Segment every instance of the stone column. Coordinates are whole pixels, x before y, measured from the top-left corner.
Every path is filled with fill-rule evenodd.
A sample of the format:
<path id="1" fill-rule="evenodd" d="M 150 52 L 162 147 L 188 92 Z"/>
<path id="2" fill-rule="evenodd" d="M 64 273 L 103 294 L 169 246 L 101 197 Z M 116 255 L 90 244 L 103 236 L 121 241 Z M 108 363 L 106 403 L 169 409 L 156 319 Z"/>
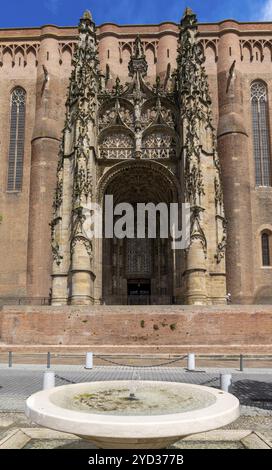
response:
<path id="1" fill-rule="evenodd" d="M 253 249 L 252 236 L 250 185 L 248 154 L 248 135 L 244 125 L 243 96 L 243 89 L 244 85 L 241 70 L 241 60 L 238 25 L 232 21 L 226 21 L 220 25 L 221 31 L 219 45 L 218 74 L 219 108 L 218 148 L 222 169 L 225 208 L 228 225 L 228 239 L 226 255 L 227 273 L 227 291 L 231 294 L 233 303 L 252 303 L 253 287 L 253 265 L 251 253 Z"/>
<path id="2" fill-rule="evenodd" d="M 87 203 L 94 203 L 94 195 L 90 187 L 88 199 L 87 197 L 85 206 L 81 193 L 76 203 L 75 194 L 75 189 L 76 179 L 80 172 L 74 175 L 74 203 L 72 219 L 72 233 L 71 256 L 71 305 L 88 305 L 94 303 L 94 282 L 96 277 L 94 274 L 95 267 L 94 263 L 95 243 L 95 239 L 89 239 L 86 232 L 87 228 L 87 222 L 85 218 L 89 216 L 89 211 L 85 212 L 85 208 L 90 206 Z M 87 167 L 87 171 L 84 169 L 85 175 L 92 175 L 89 184 L 91 188 L 95 187 L 95 162 L 94 149 L 89 147 L 89 157 Z M 89 126 L 88 137 L 89 144 L 94 145 L 94 129 L 91 123 Z M 78 151 L 77 159 L 82 170 L 85 166 Z"/>
<path id="3" fill-rule="evenodd" d="M 77 243 L 74 248 L 72 252 L 72 265 L 71 272 L 72 276 L 71 291 L 71 305 L 88 305 L 93 303 L 93 283 L 94 279 L 92 276 L 91 268 L 90 257 L 84 244 Z"/>
<path id="4" fill-rule="evenodd" d="M 38 65 L 36 95 L 36 109 L 35 124 L 32 145 L 30 188 L 28 254 L 28 297 L 48 297 L 51 284 L 52 259 L 50 241 L 50 229 L 49 224 L 52 217 L 52 205 L 55 183 L 61 127 L 61 119 L 60 114 L 63 110 L 61 105 L 60 96 L 61 83 L 59 69 L 59 62 L 58 39 L 54 36 L 58 30 L 51 26 L 42 27 L 40 49 L 38 59 Z"/>

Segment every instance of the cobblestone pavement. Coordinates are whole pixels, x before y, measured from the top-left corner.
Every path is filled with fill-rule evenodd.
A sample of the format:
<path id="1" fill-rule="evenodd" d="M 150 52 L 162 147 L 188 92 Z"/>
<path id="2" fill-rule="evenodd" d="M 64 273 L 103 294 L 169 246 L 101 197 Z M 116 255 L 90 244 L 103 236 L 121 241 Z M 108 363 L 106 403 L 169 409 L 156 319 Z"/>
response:
<path id="1" fill-rule="evenodd" d="M 220 387 L 220 373 L 231 373 L 233 381 L 232 392 L 239 398 L 242 405 L 256 406 L 260 409 L 272 410 L 272 369 L 250 369 L 240 372 L 235 369 L 213 369 L 197 370 L 194 372 L 187 372 L 186 369 L 179 367 L 167 367 L 139 368 L 104 366 L 98 366 L 91 370 L 86 370 L 81 366 L 60 366 L 54 366 L 54 371 L 56 374 L 56 386 L 72 383 L 113 380 L 129 380 L 137 377 L 141 380 L 149 380 L 190 383 L 216 387 Z M 45 370 L 44 366 L 32 365 L 17 365 L 12 368 L 6 366 L 0 365 L 0 411 L 23 411 L 25 402 L 28 396 L 42 389 L 43 374 Z"/>

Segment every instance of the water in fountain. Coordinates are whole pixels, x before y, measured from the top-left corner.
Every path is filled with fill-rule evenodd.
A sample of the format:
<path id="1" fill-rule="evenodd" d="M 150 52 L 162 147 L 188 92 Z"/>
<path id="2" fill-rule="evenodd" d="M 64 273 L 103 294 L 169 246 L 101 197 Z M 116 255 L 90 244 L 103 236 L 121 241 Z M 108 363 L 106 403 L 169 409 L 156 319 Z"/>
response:
<path id="1" fill-rule="evenodd" d="M 87 388 L 81 393 L 76 395 L 68 389 L 64 397 L 58 398 L 58 393 L 54 394 L 51 399 L 53 403 L 61 407 L 72 410 L 86 413 L 97 414 L 105 414 L 125 416 L 160 415 L 191 411 L 210 406 L 215 402 L 215 397 L 203 390 L 180 389 L 179 384 L 173 384 L 170 390 L 167 384 L 160 383 L 159 386 L 154 382 L 150 382 L 134 380 L 132 385 L 130 381 L 109 387 L 107 382 L 94 385 L 90 390 Z"/>
<path id="2" fill-rule="evenodd" d="M 129 396 L 129 400 L 134 401 L 138 399 L 136 395 L 136 393 L 140 386 L 140 373 L 136 371 L 133 371 L 132 378 L 132 379 Z"/>

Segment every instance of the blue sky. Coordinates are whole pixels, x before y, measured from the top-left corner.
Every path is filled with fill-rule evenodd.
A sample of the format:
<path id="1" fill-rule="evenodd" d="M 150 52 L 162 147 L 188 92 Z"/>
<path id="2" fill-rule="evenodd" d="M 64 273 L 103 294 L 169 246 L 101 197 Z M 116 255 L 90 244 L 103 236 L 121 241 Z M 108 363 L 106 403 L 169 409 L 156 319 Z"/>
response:
<path id="1" fill-rule="evenodd" d="M 113 22 L 121 24 L 156 23 L 169 20 L 178 22 L 186 6 L 193 8 L 201 22 L 212 22 L 228 18 L 232 18 L 242 21 L 272 20 L 272 0 L 155 0 L 33 0 L 0 0 L 1 8 L 0 27 L 24 27 L 39 26 L 43 24 L 72 25 L 77 24 L 79 18 L 85 9 L 90 9 L 97 24 L 105 22 Z"/>

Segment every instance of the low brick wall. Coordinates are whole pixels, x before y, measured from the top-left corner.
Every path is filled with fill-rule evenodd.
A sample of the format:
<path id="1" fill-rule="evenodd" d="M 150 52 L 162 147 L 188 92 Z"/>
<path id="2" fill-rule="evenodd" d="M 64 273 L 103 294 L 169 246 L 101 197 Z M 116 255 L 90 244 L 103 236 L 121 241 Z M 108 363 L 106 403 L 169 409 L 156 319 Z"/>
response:
<path id="1" fill-rule="evenodd" d="M 41 351 L 45 350 L 50 346 L 51 351 L 81 351 L 91 348 L 94 352 L 115 353 L 181 353 L 193 350 L 200 353 L 244 353 L 267 354 L 272 353 L 272 306 L 242 306 L 196 307 L 170 306 L 103 306 L 81 307 L 51 307 L 5 306 L 0 309 L 0 351 L 7 350 L 11 345 L 13 349 L 24 351 L 29 350 Z"/>

